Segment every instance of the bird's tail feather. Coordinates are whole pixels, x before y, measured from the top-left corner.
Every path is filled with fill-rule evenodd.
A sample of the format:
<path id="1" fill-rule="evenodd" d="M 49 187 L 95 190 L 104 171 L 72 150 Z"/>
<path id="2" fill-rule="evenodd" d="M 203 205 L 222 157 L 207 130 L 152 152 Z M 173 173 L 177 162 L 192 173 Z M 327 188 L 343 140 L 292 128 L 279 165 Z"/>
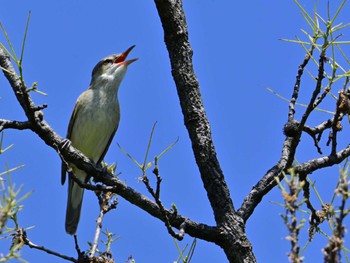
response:
<path id="1" fill-rule="evenodd" d="M 65 229 L 68 234 L 73 235 L 75 234 L 77 229 L 80 217 L 83 198 L 84 190 L 70 178 L 69 177 L 68 190 L 68 197 L 66 214 Z"/>

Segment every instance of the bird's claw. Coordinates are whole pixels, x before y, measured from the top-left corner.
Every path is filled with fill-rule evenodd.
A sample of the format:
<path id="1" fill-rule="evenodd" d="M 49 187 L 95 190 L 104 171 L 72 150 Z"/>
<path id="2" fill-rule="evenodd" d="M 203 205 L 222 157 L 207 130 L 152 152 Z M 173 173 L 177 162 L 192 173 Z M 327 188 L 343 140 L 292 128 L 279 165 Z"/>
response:
<path id="1" fill-rule="evenodd" d="M 71 145 L 71 141 L 68 139 L 63 139 L 61 144 L 61 148 L 64 149 L 68 149 Z"/>

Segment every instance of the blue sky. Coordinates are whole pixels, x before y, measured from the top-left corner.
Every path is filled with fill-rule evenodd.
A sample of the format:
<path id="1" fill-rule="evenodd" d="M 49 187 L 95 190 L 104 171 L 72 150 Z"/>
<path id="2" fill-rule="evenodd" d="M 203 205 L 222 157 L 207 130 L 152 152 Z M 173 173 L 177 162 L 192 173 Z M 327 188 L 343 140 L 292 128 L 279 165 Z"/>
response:
<path id="1" fill-rule="evenodd" d="M 121 120 L 119 129 L 105 159 L 109 163 L 117 162 L 120 178 L 140 192 L 148 195 L 144 185 L 137 181 L 142 172 L 117 148 L 117 142 L 138 160 L 142 161 L 152 125 L 158 121 L 150 156 L 157 155 L 178 137 L 180 142 L 160 160 L 160 173 L 163 179 L 161 198 L 168 209 L 175 202 L 180 214 L 212 226 L 214 219 L 194 160 L 171 73 L 169 59 L 164 43 L 162 28 L 154 3 L 150 1 L 44 1 L 2 1 L 0 19 L 19 53 L 28 12 L 32 11 L 24 59 L 24 76 L 28 86 L 34 81 L 38 82 L 38 88 L 49 95 L 31 94 L 37 104 L 48 104 L 44 118 L 61 136 L 65 136 L 69 119 L 76 99 L 89 85 L 92 68 L 99 60 L 109 54 L 122 52 L 132 45 L 137 45 L 128 57 L 140 59 L 131 65 L 120 88 Z M 303 35 L 300 29 L 309 29 L 294 1 L 233 1 L 195 0 L 184 2 L 192 48 L 195 71 L 200 82 L 203 99 L 211 126 L 215 145 L 236 209 L 252 187 L 279 158 L 284 138 L 282 128 L 287 119 L 288 104 L 270 93 L 268 87 L 286 97 L 290 96 L 298 66 L 304 57 L 302 47 L 278 40 Z M 25 163 L 25 168 L 12 174 L 13 181 L 18 185 L 24 185 L 24 191 L 34 191 L 25 202 L 19 220 L 21 227 L 36 226 L 27 233 L 31 241 L 70 256 L 76 256 L 73 238 L 65 233 L 64 224 L 67 186 L 60 186 L 60 160 L 56 153 L 45 145 L 36 135 L 28 131 L 6 130 L 4 145 L 14 144 L 13 148 L 0 158 L 0 171 Z M 113 244 L 112 250 L 117 262 L 125 262 L 130 254 L 139 262 L 173 262 L 177 257 L 176 248 L 163 223 L 120 198 L 118 208 L 106 216 L 104 226 L 121 238 Z M 290 245 L 285 239 L 287 232 L 279 215 L 283 210 L 269 201 L 282 202 L 279 189 L 274 189 L 263 200 L 247 224 L 247 233 L 259 262 L 286 262 Z M 93 237 L 98 209 L 96 198 L 92 192 L 85 192 L 83 208 L 78 234 L 81 249 L 85 250 Z M 5 78 L 0 76 L 0 118 L 24 120 L 24 116 Z M 221 249 L 214 245 L 199 240 L 192 263 L 225 262 L 226 258 Z M 326 201 L 330 201 L 338 175 L 336 167 L 312 175 Z M 327 243 L 323 236 L 316 236 L 315 241 L 306 249 L 306 262 L 318 262 L 322 260 L 321 248 Z M 31 262 L 64 262 L 60 259 L 25 247 L 22 257 Z M 302 140 L 304 145 L 296 156 L 301 162 L 318 156 L 310 138 L 304 136 Z M 313 81 L 305 76 L 302 96 L 309 95 L 312 90 Z M 331 116 L 325 113 L 316 113 L 312 120 L 314 125 Z M 333 111 L 335 106 L 333 99 L 329 98 L 323 108 Z M 319 1 L 319 13 L 325 17 L 326 1 Z M 347 4 L 338 22 L 348 22 L 343 15 L 350 12 Z M 180 246 L 191 243 L 192 238 L 187 236 Z M 311 1 L 303 1 L 307 9 L 312 11 Z M 343 40 L 349 40 L 345 30 Z M 6 250 L 6 246 L 0 245 L 0 251 Z M 301 102 L 307 102 L 306 97 L 301 97 Z M 337 9 L 332 2 L 331 11 Z M 4 37 L 0 34 L 0 41 L 4 43 Z M 329 151 L 322 142 L 325 152 Z M 304 109 L 298 108 L 298 115 Z"/>

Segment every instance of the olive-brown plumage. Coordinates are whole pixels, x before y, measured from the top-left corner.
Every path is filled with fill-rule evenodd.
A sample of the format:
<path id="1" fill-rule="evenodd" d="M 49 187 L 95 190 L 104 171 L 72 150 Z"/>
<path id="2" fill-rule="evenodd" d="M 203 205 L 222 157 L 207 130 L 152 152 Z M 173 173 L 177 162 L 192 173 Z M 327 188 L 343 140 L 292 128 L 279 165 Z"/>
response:
<path id="1" fill-rule="evenodd" d="M 92 72 L 92 77 L 89 89 L 82 93 L 78 98 L 76 103 L 68 126 L 67 137 L 71 142 L 73 146 L 97 164 L 102 161 L 118 128 L 120 117 L 120 111 L 118 99 L 118 89 L 121 82 L 125 75 L 128 65 L 138 59 L 125 60 L 127 56 L 134 47 L 133 45 L 128 50 L 121 54 L 116 54 L 108 56 L 97 63 Z M 68 195 L 65 226 L 66 232 L 71 235 L 75 234 L 79 223 L 84 190 L 69 176 L 68 181 Z M 85 172 L 79 169 L 73 164 L 69 164 L 74 174 L 83 182 L 87 182 L 90 178 Z M 65 184 L 67 169 L 66 165 L 62 161 L 61 180 L 62 184 Z"/>

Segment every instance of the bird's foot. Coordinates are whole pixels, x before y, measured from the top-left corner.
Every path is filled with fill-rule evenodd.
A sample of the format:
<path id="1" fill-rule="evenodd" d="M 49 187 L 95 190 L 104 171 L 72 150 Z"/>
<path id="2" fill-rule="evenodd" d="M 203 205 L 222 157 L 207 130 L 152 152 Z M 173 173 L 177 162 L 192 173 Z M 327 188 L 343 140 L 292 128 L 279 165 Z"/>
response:
<path id="1" fill-rule="evenodd" d="M 70 147 L 72 143 L 71 142 L 69 139 L 63 139 L 61 145 L 60 144 L 61 148 L 62 149 L 66 149 L 66 150 Z"/>

